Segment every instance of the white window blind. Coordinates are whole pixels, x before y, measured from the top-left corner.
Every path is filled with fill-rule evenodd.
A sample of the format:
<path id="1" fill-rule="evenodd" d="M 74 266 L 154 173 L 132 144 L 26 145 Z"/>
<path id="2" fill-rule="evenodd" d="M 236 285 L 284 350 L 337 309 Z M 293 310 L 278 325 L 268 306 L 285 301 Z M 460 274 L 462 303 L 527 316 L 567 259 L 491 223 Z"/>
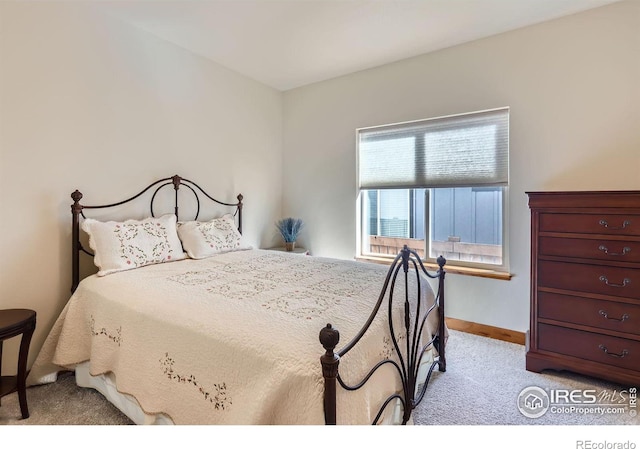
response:
<path id="1" fill-rule="evenodd" d="M 508 185 L 509 127 L 509 108 L 502 108 L 493 110 L 362 129 L 357 130 L 358 146 L 358 172 L 360 189 L 463 187 Z"/>

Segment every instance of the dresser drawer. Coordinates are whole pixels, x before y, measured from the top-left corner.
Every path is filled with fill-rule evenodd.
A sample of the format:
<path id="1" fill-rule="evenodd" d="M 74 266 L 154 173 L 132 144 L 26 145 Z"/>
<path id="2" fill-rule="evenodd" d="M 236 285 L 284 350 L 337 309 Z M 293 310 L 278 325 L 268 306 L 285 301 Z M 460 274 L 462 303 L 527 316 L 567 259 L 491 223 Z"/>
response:
<path id="1" fill-rule="evenodd" d="M 640 262 L 640 241 L 592 239 L 558 238 L 559 237 L 540 237 L 539 242 L 539 251 L 541 255 L 596 259 L 609 261 L 632 262 Z"/>
<path id="2" fill-rule="evenodd" d="M 610 330 L 640 335 L 640 303 L 636 305 L 571 296 L 545 292 L 538 292 L 538 318 L 548 319 L 595 327 L 605 330 Z"/>
<path id="3" fill-rule="evenodd" d="M 562 232 L 596 234 L 623 235 L 629 235 L 640 236 L 640 215 L 624 214 L 617 215 L 611 214 L 574 214 L 552 213 L 539 213 L 539 230 L 543 232 Z"/>
<path id="4" fill-rule="evenodd" d="M 640 370 L 640 342 L 616 337 L 544 324 L 539 324 L 538 337 L 538 349 L 571 356 L 597 362 L 633 370 Z"/>
<path id="5" fill-rule="evenodd" d="M 596 265 L 538 260 L 538 287 L 544 287 L 555 288 L 579 292 L 589 292 L 612 296 L 640 299 L 640 269 L 615 267 Z"/>

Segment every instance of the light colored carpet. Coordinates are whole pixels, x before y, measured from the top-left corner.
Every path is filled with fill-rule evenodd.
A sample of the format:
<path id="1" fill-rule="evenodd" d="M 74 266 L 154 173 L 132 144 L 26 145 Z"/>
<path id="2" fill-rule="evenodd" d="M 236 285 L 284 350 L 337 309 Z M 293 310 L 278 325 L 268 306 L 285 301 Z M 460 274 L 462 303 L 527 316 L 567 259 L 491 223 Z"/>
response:
<path id="1" fill-rule="evenodd" d="M 434 372 L 427 394 L 414 415 L 415 424 L 430 425 L 609 425 L 640 424 L 638 417 L 632 417 L 627 413 L 620 415 L 567 413 L 563 414 L 548 413 L 539 418 L 527 418 L 520 413 L 517 407 L 517 397 L 524 387 L 536 386 L 546 389 L 591 389 L 600 392 L 619 392 L 627 387 L 572 374 L 547 372 L 540 374 L 525 371 L 525 350 L 522 346 L 451 330 L 447 349 L 447 373 Z M 57 424 L 62 425 L 114 425 L 131 424 L 130 420 L 109 403 L 97 391 L 76 387 L 74 375 L 66 372 L 53 384 L 28 388 L 27 397 L 31 416 L 26 420 L 20 419 L 17 393 L 3 397 L 0 409 L 0 424 L 23 425 Z"/>
<path id="2" fill-rule="evenodd" d="M 584 389 L 595 390 L 598 397 L 608 393 L 618 401 L 621 390 L 628 390 L 629 386 L 624 386 L 566 372 L 545 371 L 541 373 L 528 372 L 525 368 L 525 350 L 524 346 L 451 330 L 447 348 L 447 369 L 446 373 L 434 372 L 424 399 L 414 416 L 415 422 L 419 424 L 442 425 L 611 425 L 640 424 L 639 416 L 631 417 L 628 408 L 624 415 L 610 414 L 547 413 L 539 418 L 528 418 L 521 414 L 517 406 L 518 395 L 526 387 L 537 386 L 547 391 L 560 389 L 577 390 Z M 608 402 L 600 404 L 606 406 Z"/>
<path id="3" fill-rule="evenodd" d="M 0 414 L 0 424 L 21 425 L 111 425 L 132 424 L 128 417 L 123 414 L 99 393 L 92 389 L 78 387 L 75 382 L 74 372 L 66 372 L 60 374 L 55 383 L 31 387 L 27 389 L 27 399 L 30 415 L 28 419 L 21 419 L 21 415 L 17 393 L 3 397 L 1 401 Z"/>

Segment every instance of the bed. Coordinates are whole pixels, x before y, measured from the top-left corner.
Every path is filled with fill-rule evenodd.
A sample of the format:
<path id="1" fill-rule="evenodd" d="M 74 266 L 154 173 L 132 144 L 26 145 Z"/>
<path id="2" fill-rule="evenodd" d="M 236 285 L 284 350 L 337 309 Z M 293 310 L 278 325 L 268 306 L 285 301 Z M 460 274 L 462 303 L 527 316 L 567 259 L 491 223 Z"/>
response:
<path id="1" fill-rule="evenodd" d="M 30 386 L 54 381 L 61 370 L 75 370 L 78 385 L 97 389 L 137 424 L 356 424 L 411 423 L 411 412 L 421 403 L 434 370 L 446 371 L 445 346 L 447 331 L 444 320 L 444 258 L 438 258 L 439 271 L 430 274 L 416 253 L 404 247 L 390 266 L 256 249 L 243 242 L 242 233 L 243 196 L 231 203 L 217 201 L 197 184 L 177 175 L 156 181 L 126 200 L 99 206 L 81 204 L 83 196 L 77 189 L 72 195 L 72 296 L 51 329 L 28 377 Z M 150 215 L 143 219 L 99 220 L 84 215 L 89 211 L 102 212 L 127 206 L 150 196 Z M 99 270 L 81 280 L 80 253 L 88 253 Z M 171 213 L 159 215 L 156 209 L 162 192 L 173 189 Z M 207 219 L 200 218 L 204 200 L 230 211 Z M 192 198 L 187 207 L 179 206 L 185 193 Z"/>

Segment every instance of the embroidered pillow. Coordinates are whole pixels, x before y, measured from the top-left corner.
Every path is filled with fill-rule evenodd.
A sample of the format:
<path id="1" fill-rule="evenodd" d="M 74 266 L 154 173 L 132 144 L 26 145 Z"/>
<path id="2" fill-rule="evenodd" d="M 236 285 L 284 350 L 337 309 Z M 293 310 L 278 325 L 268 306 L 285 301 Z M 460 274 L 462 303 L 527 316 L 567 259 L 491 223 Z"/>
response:
<path id="1" fill-rule="evenodd" d="M 177 232 L 176 215 L 168 214 L 160 217 L 141 220 L 129 220 L 122 222 L 109 221 L 103 222 L 88 218 L 83 221 L 82 228 L 89 236 L 89 244 L 94 253 L 94 263 L 99 269 L 98 276 L 103 276 L 115 272 L 128 270 L 152 264 L 178 260 L 185 258 Z"/>
<path id="2" fill-rule="evenodd" d="M 239 250 L 251 249 L 251 246 L 245 244 L 240 233 L 237 229 L 234 218 L 230 213 L 223 216 L 206 222 L 192 221 L 179 223 L 177 231 L 184 249 L 189 257 L 195 259 L 202 259 L 221 253 Z"/>

